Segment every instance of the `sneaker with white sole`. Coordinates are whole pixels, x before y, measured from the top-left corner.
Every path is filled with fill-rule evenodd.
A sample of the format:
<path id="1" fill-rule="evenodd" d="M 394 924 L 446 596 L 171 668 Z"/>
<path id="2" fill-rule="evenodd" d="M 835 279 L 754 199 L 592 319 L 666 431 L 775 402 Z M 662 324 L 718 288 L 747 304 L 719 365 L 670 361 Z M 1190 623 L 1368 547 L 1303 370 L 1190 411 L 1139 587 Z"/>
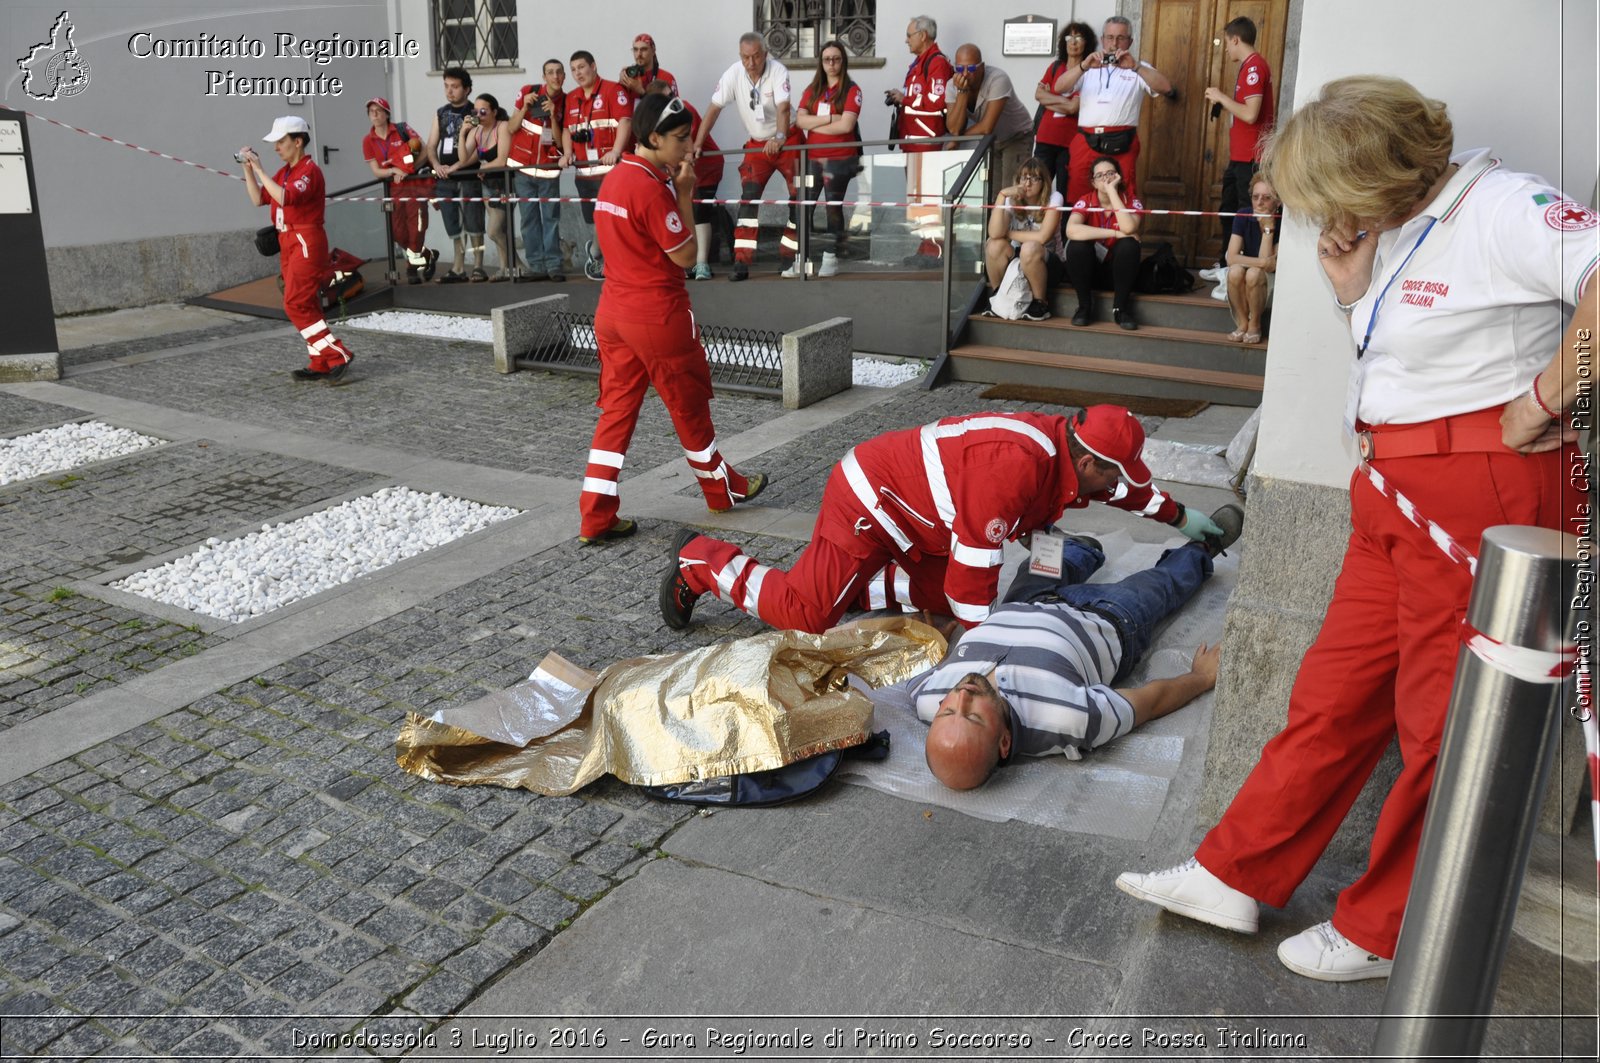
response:
<path id="1" fill-rule="evenodd" d="M 788 268 L 780 272 L 779 276 L 788 279 L 797 279 L 801 277 L 803 272 L 803 267 L 800 261 L 796 258 Z"/>
<path id="2" fill-rule="evenodd" d="M 818 273 L 818 277 L 833 277 L 839 272 L 837 252 L 823 252 L 821 263 Z"/>
<path id="3" fill-rule="evenodd" d="M 1125 893 L 1180 915 L 1223 928 L 1243 933 L 1256 933 L 1259 923 L 1259 908 L 1256 900 L 1224 883 L 1192 858 L 1168 870 L 1146 873 L 1124 872 L 1117 877 L 1116 886 Z"/>
<path id="4" fill-rule="evenodd" d="M 1210 294 L 1211 298 L 1220 302 L 1226 303 L 1228 299 L 1227 282 L 1225 276 L 1217 285 Z"/>
<path id="5" fill-rule="evenodd" d="M 1316 925 L 1282 942 L 1277 951 L 1281 962 L 1292 971 L 1309 978 L 1323 981 L 1342 982 L 1389 977 L 1394 961 L 1375 954 L 1352 942 L 1333 927 L 1330 921 Z"/>
<path id="6" fill-rule="evenodd" d="M 1198 275 L 1204 280 L 1211 283 L 1216 283 L 1226 276 L 1226 267 L 1218 265 L 1210 268 L 1199 270 Z"/>

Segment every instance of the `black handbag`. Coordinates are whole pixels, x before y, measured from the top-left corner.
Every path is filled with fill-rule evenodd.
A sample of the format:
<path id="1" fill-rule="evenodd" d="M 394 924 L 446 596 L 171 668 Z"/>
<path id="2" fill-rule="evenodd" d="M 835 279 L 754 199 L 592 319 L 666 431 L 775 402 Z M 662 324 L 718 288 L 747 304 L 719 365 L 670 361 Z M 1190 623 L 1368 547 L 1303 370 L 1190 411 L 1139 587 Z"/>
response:
<path id="1" fill-rule="evenodd" d="M 1118 155 L 1129 151 L 1137 130 L 1131 127 L 1119 131 L 1103 133 L 1084 133 L 1085 140 L 1091 149 L 1102 155 Z"/>
<path id="2" fill-rule="evenodd" d="M 275 226 L 268 226 L 258 229 L 253 236 L 257 250 L 264 256 L 269 257 L 278 255 L 280 251 L 278 236 L 278 231 Z"/>

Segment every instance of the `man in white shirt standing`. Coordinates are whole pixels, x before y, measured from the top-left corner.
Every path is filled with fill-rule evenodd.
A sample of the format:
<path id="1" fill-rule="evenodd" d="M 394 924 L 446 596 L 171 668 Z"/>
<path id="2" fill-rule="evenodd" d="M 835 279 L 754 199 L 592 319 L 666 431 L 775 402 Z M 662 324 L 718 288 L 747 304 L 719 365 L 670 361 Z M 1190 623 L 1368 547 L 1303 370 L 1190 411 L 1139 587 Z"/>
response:
<path id="1" fill-rule="evenodd" d="M 729 280 L 744 281 L 755 256 L 759 234 L 759 207 L 751 201 L 759 199 L 775 171 L 785 180 L 786 199 L 795 199 L 796 153 L 781 151 L 789 133 L 791 118 L 789 71 L 778 61 L 769 57 L 763 36 L 753 32 L 742 35 L 739 44 L 740 59 L 721 76 L 694 142 L 694 155 L 696 159 L 724 107 L 736 106 L 748 134 L 744 157 L 739 166 L 742 201 L 734 239 L 735 266 Z M 790 263 L 798 250 L 795 209 L 791 206 L 780 249 L 783 260 Z"/>
<path id="2" fill-rule="evenodd" d="M 1080 93 L 1079 130 L 1071 148 L 1067 202 L 1074 203 L 1094 192 L 1091 176 L 1095 158 L 1105 155 L 1117 157 L 1130 191 L 1136 183 L 1136 169 L 1140 147 L 1137 131 L 1144 96 L 1168 95 L 1174 90 L 1171 81 L 1151 64 L 1141 61 L 1134 52 L 1130 21 L 1120 16 L 1107 19 L 1101 39 L 1102 51 L 1085 56 L 1076 67 L 1069 68 L 1058 78 L 1054 91 L 1065 96 L 1075 89 Z"/>

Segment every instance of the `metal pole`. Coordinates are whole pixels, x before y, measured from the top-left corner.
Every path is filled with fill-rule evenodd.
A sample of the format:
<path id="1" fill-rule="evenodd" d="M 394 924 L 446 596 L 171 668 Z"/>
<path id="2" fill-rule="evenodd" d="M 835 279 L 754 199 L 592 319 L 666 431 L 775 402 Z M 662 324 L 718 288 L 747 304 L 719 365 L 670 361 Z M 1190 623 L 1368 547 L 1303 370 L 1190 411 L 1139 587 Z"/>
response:
<path id="1" fill-rule="evenodd" d="M 1375 1057 L 1413 1059 L 1477 1055 L 1483 1040 L 1559 732 L 1567 683 L 1532 678 L 1542 668 L 1522 669 L 1523 678 L 1484 660 L 1464 644 L 1458 658 L 1457 673 L 1395 960 L 1373 1046 Z M 1554 655 L 1573 642 L 1572 593 L 1578 560 L 1578 540 L 1570 534 L 1543 528 L 1498 525 L 1485 531 L 1467 615 L 1467 625 L 1504 646 Z"/>
<path id="2" fill-rule="evenodd" d="M 807 150 L 803 141 L 798 150 L 796 190 L 799 194 L 789 198 L 801 200 L 803 205 L 789 207 L 797 216 L 797 241 L 796 260 L 799 264 L 798 273 L 802 284 L 808 277 L 809 235 L 812 217 L 812 196 L 815 191 L 811 189 Z"/>

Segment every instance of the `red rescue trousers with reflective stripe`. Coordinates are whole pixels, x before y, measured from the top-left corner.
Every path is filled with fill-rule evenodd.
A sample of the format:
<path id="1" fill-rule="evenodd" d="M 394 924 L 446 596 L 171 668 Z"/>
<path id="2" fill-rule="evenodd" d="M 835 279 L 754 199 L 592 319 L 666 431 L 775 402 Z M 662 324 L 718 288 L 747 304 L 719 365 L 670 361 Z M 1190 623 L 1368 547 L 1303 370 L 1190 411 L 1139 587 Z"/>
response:
<path id="1" fill-rule="evenodd" d="M 289 320 L 300 332 L 308 348 L 309 368 L 318 372 L 325 372 L 350 360 L 349 351 L 330 332 L 325 320 L 320 298 L 321 290 L 333 277 L 325 231 L 321 227 L 297 228 L 278 233 L 280 249 L 280 268 L 284 286 L 284 309 Z"/>
<path id="2" fill-rule="evenodd" d="M 796 199 L 796 152 L 782 152 L 774 161 L 763 152 L 766 141 L 752 140 L 745 144 L 746 153 L 738 168 L 741 184 L 741 197 L 745 200 L 759 199 L 774 173 L 781 174 L 785 183 L 785 198 Z M 754 261 L 759 237 L 759 205 L 747 202 L 741 204 L 735 232 L 734 261 L 748 265 Z M 789 207 L 789 219 L 780 242 L 781 257 L 786 261 L 794 257 L 798 249 L 795 207 Z"/>
<path id="3" fill-rule="evenodd" d="M 396 247 L 416 253 L 423 252 L 427 224 L 429 204 L 427 198 L 431 191 L 431 182 L 403 182 L 391 185 L 393 201 L 390 219 L 391 231 Z"/>
<path id="4" fill-rule="evenodd" d="M 1315 865 L 1392 739 L 1397 737 L 1403 768 L 1382 804 L 1365 873 L 1339 896 L 1333 919 L 1334 927 L 1359 946 L 1382 957 L 1393 957 L 1413 870 L 1455 672 L 1472 576 L 1446 555 L 1358 470 L 1350 482 L 1352 533 L 1323 626 L 1302 662 L 1291 692 L 1286 726 L 1269 743 L 1228 809 L 1196 851 L 1200 863 L 1224 882 L 1268 905 L 1282 907 Z M 1509 452 L 1444 454 L 1374 461 L 1374 468 L 1468 550 L 1478 552 L 1483 529 L 1500 523 L 1570 528 L 1584 493 L 1562 485 L 1575 449 L 1525 456 Z"/>
<path id="5" fill-rule="evenodd" d="M 774 628 L 820 633 L 834 626 L 846 612 L 885 607 L 872 587 L 882 582 L 885 575 L 902 590 L 897 600 L 944 614 L 950 608 L 944 592 L 948 556 L 919 553 L 913 558 L 864 537 L 849 551 L 821 534 L 828 510 L 842 508 L 853 520 L 861 510 L 836 466 L 823 497 L 822 508 L 810 542 L 787 571 L 758 563 L 737 545 L 705 536 L 693 538 L 680 555 L 680 572 L 695 593 L 712 593 Z"/>
<path id="6" fill-rule="evenodd" d="M 647 388 L 654 386 L 667 408 L 685 455 L 698 480 L 709 508 L 715 511 L 728 509 L 748 493 L 748 481 L 722 458 L 717 446 L 709 405 L 713 391 L 706 358 L 692 314 L 685 311 L 670 314 L 664 322 L 626 322 L 605 314 L 598 315 L 595 324 L 601 366 L 598 406 L 602 410 L 593 437 L 580 500 L 582 537 L 600 536 L 616 523 L 620 472 Z"/>

